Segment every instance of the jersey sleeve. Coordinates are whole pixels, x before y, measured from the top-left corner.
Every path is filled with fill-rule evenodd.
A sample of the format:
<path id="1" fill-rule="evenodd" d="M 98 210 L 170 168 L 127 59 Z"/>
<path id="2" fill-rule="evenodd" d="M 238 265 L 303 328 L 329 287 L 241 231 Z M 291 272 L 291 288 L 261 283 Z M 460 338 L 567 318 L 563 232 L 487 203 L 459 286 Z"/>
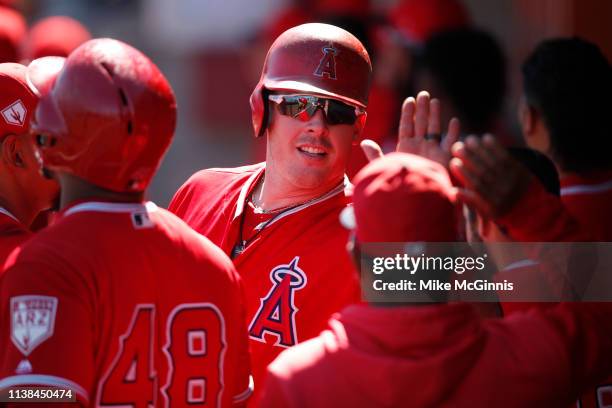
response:
<path id="1" fill-rule="evenodd" d="M 43 262 L 17 262 L 3 274 L 0 283 L 0 390 L 21 386 L 34 386 L 55 387 L 72 391 L 83 405 L 87 406 L 93 381 L 94 359 L 94 341 L 91 305 L 86 300 L 87 289 L 81 279 L 76 279 L 74 272 Z"/>
<path id="2" fill-rule="evenodd" d="M 578 223 L 565 208 L 559 197 L 549 194 L 538 181 L 532 180 L 528 189 L 508 213 L 495 220 L 498 224 L 506 228 L 513 239 L 517 241 L 528 242 L 554 242 L 591 241 L 591 237 Z"/>

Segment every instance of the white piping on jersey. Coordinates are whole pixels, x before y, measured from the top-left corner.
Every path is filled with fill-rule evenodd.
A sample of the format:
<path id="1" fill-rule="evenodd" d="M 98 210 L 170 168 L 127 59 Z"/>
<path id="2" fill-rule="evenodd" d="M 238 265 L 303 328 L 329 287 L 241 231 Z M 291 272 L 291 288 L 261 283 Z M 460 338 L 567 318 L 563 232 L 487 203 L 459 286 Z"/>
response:
<path id="1" fill-rule="evenodd" d="M 265 167 L 263 167 L 258 171 L 253 173 L 247 180 L 242 187 L 238 198 L 236 210 L 234 216 L 234 220 L 241 215 L 244 209 L 244 204 L 249 190 L 254 181 L 265 171 Z"/>
<path id="2" fill-rule="evenodd" d="M 504 268 L 500 271 L 502 273 L 511 271 L 519 268 L 536 266 L 539 265 L 539 262 L 529 259 L 525 259 L 517 261 L 516 261 L 510 264 Z"/>
<path id="3" fill-rule="evenodd" d="M 335 188 L 324 195 L 314 200 L 305 203 L 290 210 L 285 211 L 270 222 L 262 222 L 255 227 L 256 230 L 260 230 L 264 227 L 268 227 L 287 216 L 294 214 L 304 209 L 322 202 L 333 197 L 342 192 L 351 184 L 346 174 L 342 182 Z M 234 220 L 241 215 L 244 210 L 245 203 L 248 192 L 252 184 L 261 174 L 265 170 L 264 166 L 263 168 L 251 175 L 244 184 L 239 195 Z"/>
<path id="4" fill-rule="evenodd" d="M 97 212 L 120 213 L 124 213 L 141 212 L 145 211 L 148 213 L 158 210 L 157 205 L 152 202 L 140 203 L 122 203 L 100 202 L 88 202 L 79 204 L 67 210 L 64 214 L 64 217 L 78 212 Z"/>
<path id="5" fill-rule="evenodd" d="M 237 404 L 246 401 L 252 394 L 254 390 L 254 381 L 252 375 L 250 375 L 249 378 L 249 384 L 247 389 L 241 393 L 234 396 L 233 396 L 232 400 L 234 404 Z"/>
<path id="6" fill-rule="evenodd" d="M 348 177 L 345 176 L 345 180 L 335 188 L 324 195 L 317 199 L 303 204 L 290 210 L 286 210 L 286 211 L 279 215 L 271 221 L 267 222 L 263 222 L 256 226 L 255 229 L 260 230 L 264 228 L 272 225 L 282 219 L 288 216 L 296 213 L 304 209 L 327 200 L 343 192 L 347 186 L 348 181 Z"/>
<path id="7" fill-rule="evenodd" d="M 11 218 L 17 222 L 20 223 L 20 221 L 12 214 L 9 211 L 2 207 L 0 207 L 0 213 L 1 213 Z"/>
<path id="8" fill-rule="evenodd" d="M 0 391 L 14 386 L 27 385 L 43 385 L 61 388 L 68 388 L 80 395 L 88 405 L 89 399 L 89 394 L 84 388 L 75 382 L 62 377 L 52 376 L 53 375 L 30 374 L 26 374 L 3 378 L 0 382 Z"/>
<path id="9" fill-rule="evenodd" d="M 565 196 L 583 194 L 587 194 L 600 193 L 612 190 L 612 179 L 607 181 L 599 184 L 591 185 L 577 185 L 565 187 L 561 188 L 560 193 L 561 196 Z"/>

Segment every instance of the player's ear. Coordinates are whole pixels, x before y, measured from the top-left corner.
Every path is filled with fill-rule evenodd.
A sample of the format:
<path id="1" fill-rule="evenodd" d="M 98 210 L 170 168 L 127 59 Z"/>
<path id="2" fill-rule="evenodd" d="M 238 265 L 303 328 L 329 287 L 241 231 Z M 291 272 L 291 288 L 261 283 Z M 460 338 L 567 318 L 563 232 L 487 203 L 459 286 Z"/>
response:
<path id="1" fill-rule="evenodd" d="M 24 167 L 23 154 L 22 149 L 22 145 L 17 135 L 13 134 L 9 134 L 2 140 L 1 145 L 1 157 L 3 162 L 7 165 L 15 167 Z"/>

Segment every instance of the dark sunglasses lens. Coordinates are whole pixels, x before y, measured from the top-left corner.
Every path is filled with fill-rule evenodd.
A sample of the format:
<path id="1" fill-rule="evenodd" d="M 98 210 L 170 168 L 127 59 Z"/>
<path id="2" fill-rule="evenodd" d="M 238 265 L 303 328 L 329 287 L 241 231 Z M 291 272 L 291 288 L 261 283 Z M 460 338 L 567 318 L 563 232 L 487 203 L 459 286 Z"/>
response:
<path id="1" fill-rule="evenodd" d="M 282 115 L 300 118 L 304 113 L 305 110 L 308 115 L 314 113 L 314 107 L 310 102 L 310 98 L 301 97 L 295 96 L 285 96 L 282 101 L 279 105 L 279 111 Z"/>
<path id="2" fill-rule="evenodd" d="M 320 98 L 312 96 L 301 96 L 284 96 L 282 102 L 278 105 L 279 111 L 283 115 L 292 117 L 304 121 L 309 120 L 316 112 L 317 108 L 324 108 L 326 101 L 324 98 Z M 356 117 L 355 108 L 337 100 L 328 99 L 328 108 L 326 114 L 326 119 L 330 125 L 347 124 L 351 125 L 355 123 Z"/>
<path id="3" fill-rule="evenodd" d="M 355 107 L 346 104 L 336 100 L 329 100 L 329 104 L 327 112 L 327 119 L 328 123 L 332 125 L 345 124 L 349 124 L 351 125 L 355 123 L 357 116 L 356 117 Z"/>

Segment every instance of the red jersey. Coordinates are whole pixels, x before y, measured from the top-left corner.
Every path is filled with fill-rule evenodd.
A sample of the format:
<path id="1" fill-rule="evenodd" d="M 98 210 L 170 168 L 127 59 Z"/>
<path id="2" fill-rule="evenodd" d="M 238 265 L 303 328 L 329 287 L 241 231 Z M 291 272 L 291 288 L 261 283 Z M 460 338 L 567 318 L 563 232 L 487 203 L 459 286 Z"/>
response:
<path id="1" fill-rule="evenodd" d="M 18 246 L 30 238 L 31 234 L 15 217 L 2 207 L 0 207 L 0 274 L 2 271 L 2 267 L 10 253 Z"/>
<path id="2" fill-rule="evenodd" d="M 277 213 L 253 230 L 247 226 L 253 224 L 253 215 L 249 215 L 248 197 L 265 170 L 263 164 L 233 169 L 211 169 L 198 172 L 181 187 L 173 199 L 169 208 L 196 230 L 209 238 L 229 255 L 243 240 L 247 241 L 243 251 L 234 258 L 236 268 L 243 279 L 246 295 L 247 320 L 249 328 L 251 359 L 256 387 L 265 372 L 266 367 L 283 349 L 318 335 L 331 315 L 359 298 L 358 278 L 346 249 L 348 233 L 339 223 L 339 212 L 351 201 L 346 190 L 350 185 L 347 181 L 320 198 L 291 209 Z"/>
<path id="3" fill-rule="evenodd" d="M 561 299 L 565 291 L 563 276 L 557 272 L 552 267 L 547 269 L 547 265 L 543 264 L 538 261 L 526 258 L 515 262 L 498 271 L 494 276 L 495 282 L 501 282 L 505 279 L 511 280 L 516 287 L 520 287 L 520 293 L 522 297 L 531 298 L 533 301 L 516 301 L 511 293 L 502 292 L 498 292 L 499 304 L 502 310 L 502 316 L 508 316 L 513 313 L 529 311 L 533 308 L 540 308 L 544 309 L 556 306 L 558 302 L 552 299 Z"/>
<path id="4" fill-rule="evenodd" d="M 612 241 L 612 214 L 610 210 L 612 207 L 612 172 L 608 172 L 584 177 L 573 175 L 566 176 L 561 179 L 561 199 L 565 207 L 568 211 L 579 223 L 584 229 L 588 230 L 592 237 L 592 241 Z"/>
<path id="5" fill-rule="evenodd" d="M 516 315 L 510 318 L 482 320 L 470 304 L 450 304 L 434 306 L 379 308 L 363 305 L 352 305 L 330 320 L 329 327 L 318 337 L 284 352 L 270 365 L 260 405 L 267 408 L 318 407 L 552 407 L 567 406 L 585 386 L 592 384 L 605 375 L 612 361 L 612 322 L 609 318 L 610 309 L 591 308 L 589 304 L 560 305 L 547 311 Z"/>
<path id="6" fill-rule="evenodd" d="M 612 215 L 609 211 L 612 207 L 612 172 L 601 172 L 582 176 L 575 174 L 568 175 L 561 178 L 561 199 L 566 209 L 578 222 L 583 229 L 589 232 L 592 241 L 612 241 Z M 595 408 L 612 406 L 612 377 L 609 377 L 606 382 L 583 394 L 578 405 L 581 408 Z"/>
<path id="7" fill-rule="evenodd" d="M 585 241 L 591 240 L 591 234 L 583 228 L 569 212 L 559 198 L 547 192 L 537 180 L 533 179 L 528 188 L 517 203 L 504 215 L 495 219 L 496 223 L 506 228 L 511 238 L 519 242 L 562 242 Z"/>
<path id="8" fill-rule="evenodd" d="M 6 270 L 0 281 L 0 389 L 25 385 L 53 386 L 72 389 L 84 406 L 207 406 L 226 407 L 249 397 L 248 342 L 246 332 L 240 279 L 229 259 L 208 240 L 193 231 L 175 216 L 151 203 L 133 204 L 86 202 L 67 208 L 56 223 L 38 234 L 10 258 L 16 262 Z"/>
<path id="9" fill-rule="evenodd" d="M 497 221 L 506 227 L 516 241 L 539 241 L 543 242 L 566 241 L 612 241 L 612 217 L 609 210 L 612 203 L 612 174 L 608 172 L 587 176 L 570 175 L 561 178 L 561 200 L 545 192 L 540 183 L 532 182 L 528 191 L 512 210 Z M 612 406 L 612 377 L 603 384 L 584 394 L 577 406 L 581 408 L 594 408 Z"/>

